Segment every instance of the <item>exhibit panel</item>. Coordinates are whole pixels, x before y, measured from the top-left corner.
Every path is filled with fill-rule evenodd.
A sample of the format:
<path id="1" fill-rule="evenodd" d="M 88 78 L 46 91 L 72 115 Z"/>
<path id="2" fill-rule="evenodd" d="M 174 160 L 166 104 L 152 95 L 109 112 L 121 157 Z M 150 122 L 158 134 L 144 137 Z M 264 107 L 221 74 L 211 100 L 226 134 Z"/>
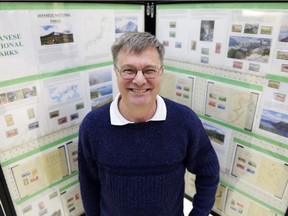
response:
<path id="1" fill-rule="evenodd" d="M 144 31 L 144 5 L 137 4 L 69 3 L 38 2 L 22 3 L 2 2 L 0 6 L 0 66 L 1 70 L 0 85 L 0 160 L 3 177 L 2 181 L 6 182 L 10 197 L 17 216 L 52 215 L 56 216 L 65 215 L 82 215 L 84 211 L 81 200 L 78 176 L 78 131 L 80 122 L 89 111 L 113 100 L 113 66 L 110 48 L 115 39 L 127 31 Z"/>
<path id="2" fill-rule="evenodd" d="M 200 118 L 218 156 L 221 170 L 220 179 L 213 211 L 219 215 L 232 216 L 253 216 L 257 215 L 270 216 L 283 216 L 287 214 L 288 193 L 288 98 L 288 73 L 286 69 L 288 62 L 288 7 L 287 3 L 264 3 L 259 2 L 225 3 L 207 3 L 201 2 L 179 3 L 166 2 L 157 5 L 156 30 L 156 35 L 164 45 L 166 49 L 165 68 L 166 73 L 163 77 L 162 91 L 164 95 L 193 109 Z M 196 192 L 194 183 L 195 177 L 192 173 L 187 172 L 185 177 L 186 183 L 185 189 L 186 197 L 193 201 L 193 197 Z"/>

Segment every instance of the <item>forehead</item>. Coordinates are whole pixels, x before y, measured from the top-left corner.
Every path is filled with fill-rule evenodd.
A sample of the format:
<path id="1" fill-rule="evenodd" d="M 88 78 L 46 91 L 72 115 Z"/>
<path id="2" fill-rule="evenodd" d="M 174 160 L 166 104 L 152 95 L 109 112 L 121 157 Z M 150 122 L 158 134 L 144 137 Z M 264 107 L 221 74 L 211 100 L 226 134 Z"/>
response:
<path id="1" fill-rule="evenodd" d="M 156 48 L 151 46 L 148 47 L 140 51 L 135 51 L 131 49 L 124 49 L 120 50 L 119 54 L 117 59 L 118 63 L 130 64 L 133 63 L 150 62 L 156 64 L 158 64 L 160 61 L 160 57 L 158 52 Z"/>
<path id="2" fill-rule="evenodd" d="M 149 51 L 153 52 L 158 53 L 158 51 L 155 46 L 150 45 L 149 46 L 143 47 L 137 47 L 123 46 L 120 50 L 118 55 L 123 54 L 140 55 L 141 53 L 145 53 L 145 52 Z"/>

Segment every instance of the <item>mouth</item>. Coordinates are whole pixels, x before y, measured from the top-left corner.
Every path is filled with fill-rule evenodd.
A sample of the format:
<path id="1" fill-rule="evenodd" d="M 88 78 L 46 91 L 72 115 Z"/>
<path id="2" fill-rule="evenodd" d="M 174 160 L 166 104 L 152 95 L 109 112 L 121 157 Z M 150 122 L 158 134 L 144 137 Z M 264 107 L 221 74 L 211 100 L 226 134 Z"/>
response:
<path id="1" fill-rule="evenodd" d="M 145 93 L 149 91 L 151 89 L 136 89 L 130 88 L 129 90 L 135 93 Z"/>

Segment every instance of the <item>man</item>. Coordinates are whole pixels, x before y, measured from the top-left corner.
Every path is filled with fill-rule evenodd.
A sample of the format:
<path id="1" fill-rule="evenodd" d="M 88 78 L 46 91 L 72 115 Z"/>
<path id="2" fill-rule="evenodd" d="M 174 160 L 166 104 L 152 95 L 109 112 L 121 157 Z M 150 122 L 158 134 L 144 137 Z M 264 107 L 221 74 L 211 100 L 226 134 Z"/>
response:
<path id="1" fill-rule="evenodd" d="M 207 216 L 214 204 L 214 197 L 219 180 L 219 164 L 215 153 L 199 119 L 193 111 L 189 108 L 171 101 L 158 95 L 163 69 L 164 47 L 153 35 L 143 32 L 130 32 L 121 36 L 112 46 L 112 52 L 118 88 L 120 92 L 111 104 L 107 104 L 89 113 L 82 122 L 79 132 L 79 178 L 82 198 L 86 216 L 183 216 L 184 176 L 186 168 L 196 175 L 196 183 L 197 192 L 194 198 L 191 216 Z"/>

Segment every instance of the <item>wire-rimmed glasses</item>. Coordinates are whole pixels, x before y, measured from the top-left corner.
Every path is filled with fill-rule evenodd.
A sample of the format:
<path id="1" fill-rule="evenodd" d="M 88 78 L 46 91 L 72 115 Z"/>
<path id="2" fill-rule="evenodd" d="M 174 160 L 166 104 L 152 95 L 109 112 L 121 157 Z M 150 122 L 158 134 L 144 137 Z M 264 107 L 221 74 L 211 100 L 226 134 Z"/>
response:
<path id="1" fill-rule="evenodd" d="M 126 80 L 131 80 L 135 78 L 139 70 L 140 71 L 141 71 L 143 75 L 146 79 L 152 79 L 156 78 L 159 74 L 159 71 L 163 68 L 162 66 L 159 68 L 155 66 L 149 66 L 142 69 L 138 69 L 134 67 L 130 66 L 125 66 L 119 69 L 115 66 L 115 69 L 119 72 L 121 77 Z"/>

